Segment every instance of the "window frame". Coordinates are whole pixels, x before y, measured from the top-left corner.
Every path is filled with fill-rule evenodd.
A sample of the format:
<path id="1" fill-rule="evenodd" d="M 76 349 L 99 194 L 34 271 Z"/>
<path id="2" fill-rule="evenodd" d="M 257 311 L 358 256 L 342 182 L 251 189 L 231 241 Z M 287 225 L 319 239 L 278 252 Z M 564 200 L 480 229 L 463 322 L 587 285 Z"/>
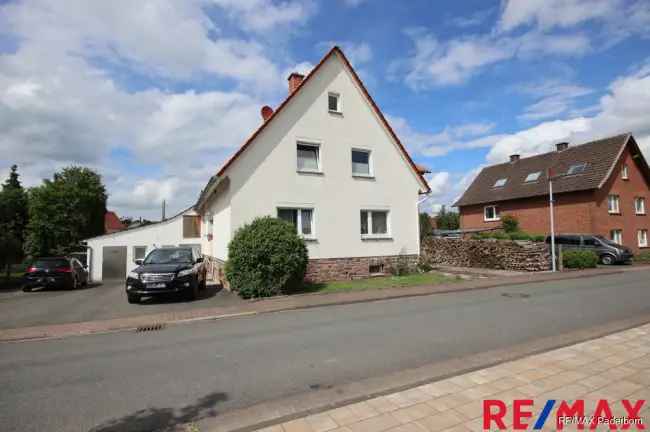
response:
<path id="1" fill-rule="evenodd" d="M 646 215 L 645 197 L 635 197 L 634 202 L 635 214 L 638 215 Z M 641 207 L 640 212 L 637 203 L 641 203 Z"/>
<path id="2" fill-rule="evenodd" d="M 628 165 L 626 164 L 624 164 L 621 171 L 621 179 L 624 180 L 629 180 L 629 174 Z"/>
<path id="3" fill-rule="evenodd" d="M 319 142 L 312 141 L 300 139 L 297 139 L 295 148 L 296 152 L 296 169 L 298 173 L 317 174 L 322 174 L 323 172 L 321 150 L 321 143 Z M 298 151 L 300 146 L 307 147 L 311 147 L 316 149 L 316 159 L 317 169 L 304 169 L 299 167 L 299 156 Z"/>
<path id="4" fill-rule="evenodd" d="M 310 206 L 299 206 L 281 205 L 276 207 L 276 217 L 280 220 L 279 211 L 282 210 L 287 210 L 296 211 L 296 230 L 298 235 L 302 238 L 306 240 L 316 240 L 316 225 L 315 208 Z M 311 211 L 311 234 L 303 234 L 302 229 L 302 211 L 306 210 Z"/>
<path id="5" fill-rule="evenodd" d="M 638 229 L 637 232 L 637 241 L 638 247 L 643 248 L 647 248 L 648 246 L 648 230 L 646 229 Z M 641 241 L 642 239 L 642 234 L 643 236 L 643 242 Z"/>
<path id="6" fill-rule="evenodd" d="M 374 165 L 372 159 L 372 150 L 366 148 L 352 147 L 350 152 L 351 160 L 350 158 L 351 168 L 351 172 L 353 177 L 374 178 Z M 368 156 L 368 174 L 362 173 L 354 173 L 354 163 L 352 159 L 352 156 L 354 152 L 366 153 Z"/>
<path id="7" fill-rule="evenodd" d="M 541 176 L 542 172 L 543 171 L 536 171 L 534 172 L 530 172 L 527 176 L 524 181 L 525 184 L 537 182 Z M 529 180 L 530 177 L 535 175 L 535 177 L 534 178 Z"/>
<path id="8" fill-rule="evenodd" d="M 483 216 L 484 222 L 491 222 L 500 221 L 500 215 L 498 211 L 498 206 L 496 205 L 488 205 L 483 207 Z M 494 216 L 495 217 L 489 218 L 487 217 L 486 210 L 489 208 L 493 208 Z"/>
<path id="9" fill-rule="evenodd" d="M 611 229 L 610 232 L 610 236 L 611 240 L 620 245 L 622 245 L 623 240 L 622 236 L 623 230 L 621 229 Z M 619 237 L 618 239 L 615 237 Z M 616 241 L 619 240 L 621 241 Z"/>
<path id="10" fill-rule="evenodd" d="M 388 239 L 392 238 L 391 221 L 391 213 L 389 209 L 381 208 L 361 208 L 359 212 L 359 218 L 360 228 L 359 232 L 362 239 Z M 373 213 L 386 213 L 386 233 L 374 233 L 372 224 L 373 218 Z M 366 212 L 367 221 L 368 233 L 365 234 L 361 233 L 361 216 L 363 212 Z"/>
<path id="11" fill-rule="evenodd" d="M 146 258 L 147 254 L 147 246 L 133 246 L 132 249 L 133 258 L 132 260 L 135 264 L 136 259 L 140 259 L 144 260 Z M 142 257 L 143 258 L 138 258 L 137 255 L 136 250 L 142 248 L 144 249 L 144 253 Z"/>
<path id="12" fill-rule="evenodd" d="M 342 114 L 341 97 L 340 93 L 336 92 L 328 92 L 327 104 L 328 110 L 329 113 L 338 114 Z M 331 109 L 329 103 L 330 97 L 335 97 L 337 102 L 336 106 L 337 105 L 335 110 Z"/>
<path id="13" fill-rule="evenodd" d="M 567 168 L 566 176 L 577 175 L 582 173 L 586 170 L 587 164 L 588 163 L 577 163 L 569 166 L 568 170 Z M 575 173 L 571 171 L 575 169 Z"/>
<path id="14" fill-rule="evenodd" d="M 492 187 L 495 188 L 499 188 L 503 187 L 507 184 L 508 180 L 507 176 L 506 178 L 500 178 L 496 180 Z M 502 180 L 504 182 L 500 184 L 499 184 Z"/>
<path id="15" fill-rule="evenodd" d="M 608 204 L 608 213 L 611 214 L 621 214 L 620 211 L 620 196 L 617 194 L 609 194 L 607 198 Z M 612 208 L 612 202 L 616 203 L 615 208 Z"/>

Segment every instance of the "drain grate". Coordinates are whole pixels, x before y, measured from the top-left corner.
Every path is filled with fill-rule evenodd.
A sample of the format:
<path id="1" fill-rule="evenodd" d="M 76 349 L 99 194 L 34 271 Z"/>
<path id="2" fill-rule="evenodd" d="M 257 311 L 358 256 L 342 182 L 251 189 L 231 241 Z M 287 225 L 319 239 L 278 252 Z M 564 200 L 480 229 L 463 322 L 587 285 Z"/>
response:
<path id="1" fill-rule="evenodd" d="M 503 293 L 502 296 L 510 298 L 530 298 L 531 296 L 530 294 L 522 293 Z"/>
<path id="2" fill-rule="evenodd" d="M 140 332 L 155 331 L 164 329 L 166 327 L 165 324 L 161 323 L 157 323 L 148 325 L 142 326 L 140 326 L 136 328 L 136 332 Z"/>

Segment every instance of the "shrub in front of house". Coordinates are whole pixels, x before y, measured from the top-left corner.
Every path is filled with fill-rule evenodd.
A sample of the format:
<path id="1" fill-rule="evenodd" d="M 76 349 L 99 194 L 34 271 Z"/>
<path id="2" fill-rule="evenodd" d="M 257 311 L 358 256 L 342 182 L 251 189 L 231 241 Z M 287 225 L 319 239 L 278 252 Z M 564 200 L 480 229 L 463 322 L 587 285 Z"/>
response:
<path id="1" fill-rule="evenodd" d="M 519 222 L 517 218 L 515 216 L 511 215 L 505 215 L 501 218 L 501 222 L 503 230 L 507 233 L 512 233 L 519 232 Z"/>
<path id="2" fill-rule="evenodd" d="M 565 268 L 579 269 L 590 268 L 596 268 L 598 261 L 598 257 L 593 251 L 583 250 L 574 250 L 568 251 L 562 253 L 563 264 Z"/>
<path id="3" fill-rule="evenodd" d="M 306 270 L 308 259 L 308 252 L 303 239 L 299 237 L 294 226 L 288 222 L 267 216 L 259 218 L 237 230 L 229 245 L 228 259 L 225 269 L 226 277 L 233 291 L 237 292 L 242 298 L 267 297 L 291 292 L 301 286 Z"/>
<path id="4" fill-rule="evenodd" d="M 634 261 L 644 263 L 650 263 L 650 251 L 646 251 L 639 254 L 634 257 Z"/>
<path id="5" fill-rule="evenodd" d="M 489 231 L 477 233 L 472 236 L 472 239 L 477 240 L 493 239 L 502 240 L 515 240 L 526 241 L 541 242 L 545 241 L 545 235 L 536 235 L 530 234 L 524 231 L 505 232 L 500 230 L 496 231 Z"/>

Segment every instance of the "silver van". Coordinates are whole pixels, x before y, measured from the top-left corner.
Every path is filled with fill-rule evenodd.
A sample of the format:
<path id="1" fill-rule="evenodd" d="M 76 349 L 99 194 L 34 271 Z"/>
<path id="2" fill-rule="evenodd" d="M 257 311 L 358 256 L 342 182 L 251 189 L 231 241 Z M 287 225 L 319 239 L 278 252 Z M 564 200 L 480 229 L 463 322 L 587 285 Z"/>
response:
<path id="1" fill-rule="evenodd" d="M 584 234 L 559 234 L 555 236 L 555 245 L 562 245 L 562 251 L 573 250 L 592 250 L 597 254 L 601 263 L 607 265 L 629 262 L 633 257 L 631 250 L 624 246 L 616 243 L 600 235 Z M 547 236 L 546 243 L 550 244 L 550 236 Z"/>

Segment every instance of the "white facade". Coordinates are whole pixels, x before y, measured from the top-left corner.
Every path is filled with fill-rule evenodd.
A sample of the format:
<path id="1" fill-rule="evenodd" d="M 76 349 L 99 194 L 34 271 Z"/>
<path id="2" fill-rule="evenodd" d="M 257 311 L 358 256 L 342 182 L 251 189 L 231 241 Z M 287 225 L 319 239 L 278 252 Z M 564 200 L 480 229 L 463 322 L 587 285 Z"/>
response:
<path id="1" fill-rule="evenodd" d="M 392 137 L 340 56 L 335 52 L 326 59 L 283 107 L 226 169 L 219 179 L 220 183 L 200 209 L 205 228 L 209 228 L 211 219 L 212 239 L 203 236 L 202 252 L 224 260 L 227 256 L 227 246 L 236 230 L 256 217 L 266 215 L 277 216 L 278 208 L 313 209 L 313 234 L 307 241 L 310 258 L 335 258 L 419 254 L 418 203 L 420 193 L 427 190 L 427 186 L 411 165 L 407 156 Z M 388 233 L 371 238 L 361 234 L 361 210 L 388 210 Z M 299 142 L 317 146 L 319 153 L 319 173 L 299 172 L 297 162 L 297 146 Z M 353 176 L 351 154 L 353 149 L 370 151 L 371 177 Z M 339 95 L 339 112 L 330 112 L 327 107 L 329 94 Z"/>

